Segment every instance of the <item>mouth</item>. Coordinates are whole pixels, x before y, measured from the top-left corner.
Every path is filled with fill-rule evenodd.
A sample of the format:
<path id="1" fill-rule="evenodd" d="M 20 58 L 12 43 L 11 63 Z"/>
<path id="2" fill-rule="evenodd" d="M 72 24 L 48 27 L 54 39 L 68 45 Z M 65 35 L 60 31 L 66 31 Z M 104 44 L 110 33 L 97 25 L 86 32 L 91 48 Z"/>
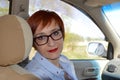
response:
<path id="1" fill-rule="evenodd" d="M 58 49 L 59 48 L 55 48 L 50 50 L 47 52 L 53 53 L 57 51 Z"/>

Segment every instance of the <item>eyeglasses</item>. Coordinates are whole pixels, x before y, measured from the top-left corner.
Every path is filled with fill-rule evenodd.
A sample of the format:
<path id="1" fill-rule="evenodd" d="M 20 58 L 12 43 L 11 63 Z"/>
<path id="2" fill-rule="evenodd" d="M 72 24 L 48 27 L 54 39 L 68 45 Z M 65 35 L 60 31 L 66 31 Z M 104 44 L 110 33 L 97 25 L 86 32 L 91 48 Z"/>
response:
<path id="1" fill-rule="evenodd" d="M 63 39 L 63 37 L 62 33 L 60 29 L 59 29 L 55 31 L 49 35 L 43 35 L 35 37 L 34 38 L 35 43 L 39 46 L 43 45 L 47 43 L 48 43 L 49 37 L 50 37 L 55 41 L 60 40 L 62 37 Z"/>

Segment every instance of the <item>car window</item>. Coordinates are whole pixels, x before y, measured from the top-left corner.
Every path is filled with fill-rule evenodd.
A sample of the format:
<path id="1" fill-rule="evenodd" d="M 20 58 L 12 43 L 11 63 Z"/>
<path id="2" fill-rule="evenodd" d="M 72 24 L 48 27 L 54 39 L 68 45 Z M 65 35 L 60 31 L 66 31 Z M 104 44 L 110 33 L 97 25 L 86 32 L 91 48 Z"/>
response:
<path id="1" fill-rule="evenodd" d="M 62 18 L 64 22 L 65 26 L 65 37 L 64 48 L 62 54 L 63 54 L 69 58 L 70 59 L 104 59 L 104 58 L 96 56 L 95 56 L 88 54 L 87 49 L 87 45 L 88 47 L 89 42 L 96 41 L 101 42 L 103 45 L 104 43 L 107 50 L 107 45 L 105 40 L 105 36 L 104 35 L 94 22 L 84 13 L 83 12 L 68 4 L 59 0 L 30 0 L 29 3 L 29 15 L 33 14 L 36 11 L 41 9 L 52 10 L 58 13 Z"/>
<path id="2" fill-rule="evenodd" d="M 120 2 L 116 2 L 118 3 L 115 3 L 103 6 L 102 9 L 107 18 L 112 25 L 115 30 L 120 37 L 120 21 L 119 23 L 120 19 Z"/>
<path id="3" fill-rule="evenodd" d="M 88 44 L 91 42 L 96 41 L 101 42 L 105 47 L 107 51 L 107 42 L 105 41 L 105 37 L 104 35 L 94 22 L 82 11 L 81 11 L 70 5 L 64 2 L 57 0 L 30 0 L 29 3 L 29 15 L 30 15 L 36 11 L 40 9 L 43 9 L 52 10 L 58 13 L 62 18 L 64 22 L 65 26 L 66 33 L 64 45 L 64 49 L 62 53 L 68 57 L 70 59 L 104 59 L 97 56 L 95 56 L 88 54 L 87 49 Z M 9 12 L 9 4 L 10 6 L 9 0 L 0 0 L 0 16 L 3 15 L 8 14 Z M 111 10 L 117 11 L 119 10 L 114 10 L 113 4 L 111 9 L 111 5 L 106 5 L 108 6 L 103 7 L 103 11 L 107 14 L 105 15 L 110 16 L 106 13 Z M 117 29 L 120 27 L 115 28 L 118 33 L 119 35 L 120 33 L 120 31 L 117 31 L 120 29 Z M 119 7 L 117 6 L 118 8 L 116 9 L 119 9 Z M 120 4 L 115 4 L 118 5 L 119 5 Z"/>
<path id="4" fill-rule="evenodd" d="M 9 1 L 7 0 L 0 0 L 0 16 L 4 15 L 9 13 Z"/>

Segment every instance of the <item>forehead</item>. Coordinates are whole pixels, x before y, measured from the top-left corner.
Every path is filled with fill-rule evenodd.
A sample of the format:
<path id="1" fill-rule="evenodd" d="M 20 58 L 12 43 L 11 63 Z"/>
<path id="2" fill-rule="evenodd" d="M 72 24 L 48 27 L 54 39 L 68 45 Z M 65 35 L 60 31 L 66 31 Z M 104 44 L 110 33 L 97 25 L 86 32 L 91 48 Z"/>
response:
<path id="1" fill-rule="evenodd" d="M 54 21 L 50 21 L 52 22 L 47 24 L 48 25 L 43 26 L 42 22 L 40 25 L 39 23 L 39 25 L 35 32 L 35 34 L 44 33 L 49 33 L 53 30 L 55 29 L 59 29 L 59 25 L 53 20 Z"/>
<path id="2" fill-rule="evenodd" d="M 46 27 L 49 27 L 51 25 L 58 25 L 59 23 L 57 20 L 53 19 L 47 20 L 43 19 L 39 21 L 37 28 L 40 28 L 41 30 Z"/>

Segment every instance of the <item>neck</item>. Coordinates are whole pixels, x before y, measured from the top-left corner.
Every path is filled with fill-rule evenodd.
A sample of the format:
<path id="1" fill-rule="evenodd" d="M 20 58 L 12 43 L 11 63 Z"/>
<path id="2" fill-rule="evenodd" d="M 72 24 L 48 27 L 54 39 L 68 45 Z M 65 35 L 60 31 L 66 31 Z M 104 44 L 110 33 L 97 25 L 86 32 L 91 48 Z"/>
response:
<path id="1" fill-rule="evenodd" d="M 59 60 L 59 58 L 55 59 L 48 59 L 49 61 L 55 65 L 55 66 L 60 67 Z"/>

